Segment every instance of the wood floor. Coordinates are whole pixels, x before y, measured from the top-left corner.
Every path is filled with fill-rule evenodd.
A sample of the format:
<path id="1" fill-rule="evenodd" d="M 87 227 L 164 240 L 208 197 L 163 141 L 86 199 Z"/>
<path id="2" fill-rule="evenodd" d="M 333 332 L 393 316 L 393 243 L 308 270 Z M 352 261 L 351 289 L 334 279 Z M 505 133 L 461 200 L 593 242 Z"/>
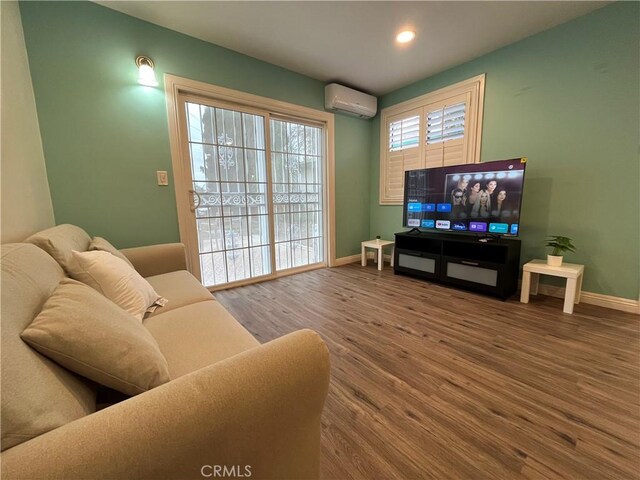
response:
<path id="1" fill-rule="evenodd" d="M 309 327 L 320 333 L 331 351 L 332 380 L 323 418 L 321 478 L 352 479 L 406 478 L 463 479 L 501 478 L 516 479 L 615 479 L 640 478 L 640 317 L 584 304 L 577 305 L 573 315 L 563 314 L 560 299 L 538 296 L 525 306 L 515 298 L 505 302 L 393 274 L 388 267 L 380 273 L 372 266 L 351 265 L 320 270 L 217 293 L 216 298 L 263 343 L 297 329 Z"/>

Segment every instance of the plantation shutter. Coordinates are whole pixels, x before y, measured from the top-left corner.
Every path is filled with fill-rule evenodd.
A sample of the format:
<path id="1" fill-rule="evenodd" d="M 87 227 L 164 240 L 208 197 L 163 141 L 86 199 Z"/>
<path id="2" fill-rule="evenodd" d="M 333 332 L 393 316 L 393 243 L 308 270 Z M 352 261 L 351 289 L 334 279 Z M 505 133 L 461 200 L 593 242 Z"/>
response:
<path id="1" fill-rule="evenodd" d="M 484 74 L 464 81 L 382 109 L 380 125 L 380 160 L 379 201 L 381 205 L 401 205 L 404 197 L 404 175 L 407 170 L 448 166 L 479 162 L 480 144 L 482 132 L 482 116 L 484 101 Z"/>
<path id="2" fill-rule="evenodd" d="M 421 117 L 422 109 L 415 109 L 389 118 L 387 124 L 386 160 L 383 164 L 383 174 L 385 178 L 384 193 L 384 198 L 394 202 L 402 201 L 404 194 L 404 172 L 408 170 L 423 168 L 421 157 Z"/>
<path id="3" fill-rule="evenodd" d="M 420 120 L 420 116 L 418 115 L 391 121 L 389 125 L 389 150 L 393 152 L 419 146 Z"/>
<path id="4" fill-rule="evenodd" d="M 425 106 L 423 114 L 425 118 L 425 168 L 456 165 L 465 163 L 469 160 L 465 156 L 467 141 L 468 123 L 467 119 L 469 100 L 469 94 L 463 94 L 435 103 Z"/>

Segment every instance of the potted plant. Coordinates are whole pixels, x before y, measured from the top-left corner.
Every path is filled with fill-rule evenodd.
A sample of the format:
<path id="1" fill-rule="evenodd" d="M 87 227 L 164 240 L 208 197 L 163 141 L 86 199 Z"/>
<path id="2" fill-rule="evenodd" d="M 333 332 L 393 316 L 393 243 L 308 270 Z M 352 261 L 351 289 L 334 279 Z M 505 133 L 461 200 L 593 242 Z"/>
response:
<path id="1" fill-rule="evenodd" d="M 550 266 L 559 267 L 562 265 L 563 259 L 562 253 L 566 251 L 575 252 L 575 246 L 571 243 L 571 239 L 567 237 L 561 236 L 548 236 L 548 239 L 546 243 L 547 248 L 548 246 L 553 248 L 552 254 L 547 255 L 547 264 Z"/>

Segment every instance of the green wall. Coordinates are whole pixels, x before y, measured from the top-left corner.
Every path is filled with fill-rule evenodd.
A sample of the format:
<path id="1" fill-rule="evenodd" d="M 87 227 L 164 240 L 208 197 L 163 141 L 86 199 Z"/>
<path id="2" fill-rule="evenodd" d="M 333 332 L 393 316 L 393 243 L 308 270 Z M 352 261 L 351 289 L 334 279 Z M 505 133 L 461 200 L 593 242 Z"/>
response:
<path id="1" fill-rule="evenodd" d="M 579 250 L 566 260 L 587 264 L 584 290 L 629 298 L 638 298 L 640 265 L 639 230 L 639 64 L 640 4 L 620 2 L 384 96 L 381 100 L 382 108 L 482 73 L 486 73 L 485 109 L 481 156 L 483 161 L 522 156 L 529 157 L 522 222 L 523 260 L 544 256 L 543 238 L 548 234 L 564 234 L 574 238 Z M 79 224 L 93 234 L 107 237 L 120 247 L 179 240 L 174 189 L 155 186 L 155 170 L 171 170 L 166 110 L 162 88 L 150 89 L 136 85 L 135 55 L 144 53 L 155 59 L 159 80 L 165 72 L 319 109 L 323 109 L 323 83 L 214 45 L 132 18 L 90 2 L 25 2 L 20 5 L 56 221 Z M 372 122 L 336 115 L 336 224 L 338 257 L 359 253 L 360 240 L 378 235 L 388 238 L 401 228 L 401 208 L 378 205 L 379 159 L 379 116 Z"/>
<path id="2" fill-rule="evenodd" d="M 154 60 L 159 82 L 164 72 L 318 109 L 324 109 L 324 86 L 322 82 L 188 36 L 163 28 L 88 2 L 20 2 L 21 11 L 55 216 L 58 223 L 75 223 L 92 234 L 108 237 L 118 248 L 179 240 L 174 188 L 156 186 L 155 170 L 171 170 L 167 117 L 163 87 L 152 89 L 138 85 L 134 59 L 139 54 L 146 54 Z M 369 176 L 361 174 L 369 167 L 371 137 L 370 122 L 336 114 L 336 248 L 338 257 L 359 253 L 359 242 L 369 234 Z"/>
<path id="3" fill-rule="evenodd" d="M 639 291 L 640 260 L 639 201 L 640 196 L 639 121 L 639 72 L 640 4 L 633 2 L 619 2 L 437 75 L 412 84 L 382 97 L 380 109 L 486 72 L 486 82 L 481 160 L 486 161 L 528 156 L 521 228 L 523 262 L 546 255 L 543 240 L 547 234 L 565 235 L 574 239 L 578 252 L 566 256 L 566 261 L 586 264 L 583 290 L 637 300 Z M 371 235 L 390 239 L 395 231 L 402 231 L 402 207 L 379 205 L 379 115 L 372 123 L 371 192 Z"/>

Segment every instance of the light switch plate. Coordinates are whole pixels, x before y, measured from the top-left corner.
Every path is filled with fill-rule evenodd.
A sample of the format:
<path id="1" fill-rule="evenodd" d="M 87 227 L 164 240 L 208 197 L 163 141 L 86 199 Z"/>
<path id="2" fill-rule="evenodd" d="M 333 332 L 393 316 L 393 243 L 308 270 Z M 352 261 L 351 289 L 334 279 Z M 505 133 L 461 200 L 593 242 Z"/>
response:
<path id="1" fill-rule="evenodd" d="M 158 171 L 156 172 L 157 176 L 157 184 L 160 186 L 168 186 L 169 182 L 168 179 L 168 175 L 167 171 Z"/>

